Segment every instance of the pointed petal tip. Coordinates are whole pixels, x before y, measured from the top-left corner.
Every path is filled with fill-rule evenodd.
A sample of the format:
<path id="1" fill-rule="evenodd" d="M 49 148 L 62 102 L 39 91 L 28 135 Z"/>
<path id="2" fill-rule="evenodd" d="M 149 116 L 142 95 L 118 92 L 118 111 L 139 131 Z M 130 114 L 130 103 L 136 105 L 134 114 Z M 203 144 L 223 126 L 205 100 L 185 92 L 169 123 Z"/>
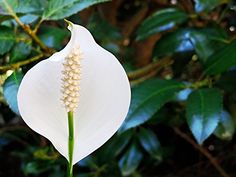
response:
<path id="1" fill-rule="evenodd" d="M 73 27 L 74 24 L 70 21 L 66 19 L 63 20 L 68 24 L 68 27 L 67 28 L 71 31 Z"/>

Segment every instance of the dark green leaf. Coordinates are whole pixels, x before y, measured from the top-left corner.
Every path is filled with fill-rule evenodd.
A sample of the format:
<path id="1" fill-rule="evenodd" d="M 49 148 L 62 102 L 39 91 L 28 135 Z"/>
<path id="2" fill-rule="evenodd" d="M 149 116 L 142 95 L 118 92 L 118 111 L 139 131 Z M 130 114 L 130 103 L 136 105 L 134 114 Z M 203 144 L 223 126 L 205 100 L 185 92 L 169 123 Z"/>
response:
<path id="1" fill-rule="evenodd" d="M 90 173 L 82 173 L 84 174 L 75 175 L 75 177 L 92 177 L 94 176 Z"/>
<path id="2" fill-rule="evenodd" d="M 2 55 L 9 51 L 12 47 L 14 44 L 15 40 L 15 36 L 12 29 L 9 28 L 4 26 L 0 26 L 0 55 Z"/>
<path id="3" fill-rule="evenodd" d="M 19 85 L 23 77 L 23 74 L 20 72 L 14 72 L 12 75 L 7 78 L 3 86 L 3 91 L 4 97 L 6 100 L 11 109 L 17 114 L 19 115 L 19 113 L 17 101 L 17 96 Z"/>
<path id="4" fill-rule="evenodd" d="M 49 177 L 64 177 L 66 175 L 60 171 L 62 170 L 56 170 L 55 172 L 51 172 Z"/>
<path id="5" fill-rule="evenodd" d="M 121 153 L 121 152 L 127 145 L 129 143 L 132 136 L 132 131 L 127 131 L 123 133 L 124 134 L 114 136 L 111 140 L 110 140 L 101 148 L 98 151 L 101 156 L 99 159 L 101 161 L 106 161 L 114 158 Z"/>
<path id="6" fill-rule="evenodd" d="M 112 41 L 110 40 L 120 40 L 121 38 L 121 33 L 118 31 L 119 30 L 110 24 L 104 19 L 100 17 L 98 13 L 95 13 L 90 19 L 89 23 L 88 23 L 87 27 L 95 37 L 97 40 L 103 43 L 107 43 Z"/>
<path id="7" fill-rule="evenodd" d="M 172 54 L 178 52 L 194 51 L 194 47 L 192 44 L 189 38 L 189 31 L 190 33 L 191 29 L 181 29 L 167 34 L 162 37 L 155 45 L 153 52 L 153 55 L 156 57 L 161 57 L 163 56 Z"/>
<path id="8" fill-rule="evenodd" d="M 234 69 L 233 71 L 227 72 L 221 75 L 221 77 L 216 83 L 217 87 L 219 87 L 223 89 L 228 92 L 234 92 L 236 89 L 236 72 Z"/>
<path id="9" fill-rule="evenodd" d="M 26 43 L 24 42 L 19 42 L 21 43 L 17 43 L 16 46 L 15 45 L 12 51 L 11 50 L 10 59 L 10 63 L 14 63 L 20 61 L 25 60 L 31 52 L 31 47 L 32 49 L 31 42 Z"/>
<path id="10" fill-rule="evenodd" d="M 188 28 L 184 29 L 180 29 L 171 33 L 165 35 L 155 44 L 154 51 L 153 55 L 156 57 L 159 57 L 179 52 L 195 51 L 202 61 L 202 63 L 206 61 L 208 57 L 224 45 L 225 45 L 225 41 L 227 40 L 227 35 L 223 33 L 221 29 L 217 28 L 211 28 L 199 29 L 191 28 Z"/>
<path id="11" fill-rule="evenodd" d="M 32 161 L 30 162 L 29 162 L 23 166 L 23 170 L 25 174 L 26 175 L 28 176 L 30 174 L 35 174 L 35 175 L 46 171 L 52 168 L 54 164 L 52 162 L 48 161 Z"/>
<path id="12" fill-rule="evenodd" d="M 162 159 L 160 148 L 160 144 L 159 141 L 156 136 L 154 132 L 150 130 L 143 128 L 141 128 L 138 134 L 138 137 L 143 148 L 154 158 L 159 161 Z"/>
<path id="13" fill-rule="evenodd" d="M 235 123 L 233 119 L 229 113 L 225 111 L 222 111 L 220 115 L 220 120 L 218 125 L 214 132 L 214 136 L 215 135 L 219 138 L 223 140 L 231 140 L 234 134 L 235 130 Z"/>
<path id="14" fill-rule="evenodd" d="M 176 101 L 186 101 L 188 97 L 191 93 L 193 90 L 189 88 L 187 88 L 182 90 L 176 94 Z"/>
<path id="15" fill-rule="evenodd" d="M 162 80 L 152 79 L 154 80 L 149 80 L 133 88 L 132 93 L 132 99 L 130 108 L 129 112 L 125 121 L 120 129 L 120 132 L 124 131 L 133 127 L 135 127 L 147 121 L 166 103 L 174 99 L 176 93 L 184 87 L 184 84 L 174 81 L 166 80 Z"/>
<path id="16" fill-rule="evenodd" d="M 127 176 L 133 173 L 138 167 L 141 161 L 143 156 L 141 152 L 135 143 L 133 143 L 129 149 L 127 151 L 122 157 L 119 162 L 119 166 L 121 170 L 123 176 Z"/>
<path id="17" fill-rule="evenodd" d="M 39 35 L 38 35 L 41 40 L 49 47 L 51 47 L 59 50 L 60 49 L 63 47 L 63 40 L 67 38 L 69 35 L 69 31 L 65 29 L 62 29 L 54 27 L 46 26 L 44 26 L 40 28 Z"/>
<path id="18" fill-rule="evenodd" d="M 146 38 L 153 34 L 167 30 L 174 27 L 177 23 L 178 24 L 185 22 L 187 20 L 188 16 L 186 13 L 178 9 L 174 8 L 170 8 L 166 9 L 160 10 L 153 14 L 144 21 L 142 23 L 140 27 L 138 28 L 137 33 L 137 40 L 141 40 Z"/>
<path id="19" fill-rule="evenodd" d="M 232 67 L 236 65 L 236 51 L 235 53 L 236 45 L 236 39 L 229 44 L 224 47 L 216 52 L 212 55 L 211 55 L 207 61 L 205 67 L 206 65 L 205 73 L 208 74 L 218 74 L 226 71 Z"/>
<path id="20" fill-rule="evenodd" d="M 195 11 L 198 12 L 205 11 L 209 11 L 213 9 L 219 5 L 226 3 L 230 2 L 228 1 L 230 0 L 194 0 L 195 2 Z"/>
<path id="21" fill-rule="evenodd" d="M 109 1 L 110 0 L 50 0 L 43 14 L 43 19 L 46 20 L 56 20 L 65 18 L 70 16 L 84 9 L 96 4 Z"/>
<path id="22" fill-rule="evenodd" d="M 86 157 L 78 162 L 77 164 L 82 167 L 88 167 L 92 169 L 97 167 L 97 156 L 93 155 L 90 155 Z"/>
<path id="23" fill-rule="evenodd" d="M 222 110 L 222 95 L 220 91 L 212 88 L 213 89 L 203 89 L 192 92 L 188 98 L 187 102 L 187 106 L 186 110 L 187 114 L 187 121 L 191 131 L 199 144 L 201 144 L 213 133 L 217 126 L 220 118 L 220 113 Z"/>
<path id="24" fill-rule="evenodd" d="M 205 63 L 208 59 L 209 56 L 222 47 L 226 45 L 227 38 L 228 38 L 227 34 L 223 33 L 226 32 L 220 28 L 207 28 L 203 29 L 194 29 L 190 34 L 190 40 L 193 45 L 195 50 L 201 61 Z"/>

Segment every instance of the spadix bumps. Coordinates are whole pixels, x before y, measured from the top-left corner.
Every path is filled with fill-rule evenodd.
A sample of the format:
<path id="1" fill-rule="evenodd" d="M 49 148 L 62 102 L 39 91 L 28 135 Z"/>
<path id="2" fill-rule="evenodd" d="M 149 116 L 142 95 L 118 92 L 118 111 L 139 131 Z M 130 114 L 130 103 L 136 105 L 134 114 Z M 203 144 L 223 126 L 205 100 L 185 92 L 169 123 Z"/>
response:
<path id="1" fill-rule="evenodd" d="M 81 68 L 81 64 L 82 54 L 80 50 L 79 46 L 75 47 L 73 47 L 69 55 L 65 57 L 65 61 L 63 64 L 63 69 L 62 74 L 63 72 L 62 85 L 62 98 L 63 104 L 64 104 L 67 111 L 68 112 L 72 111 L 72 112 L 76 111 L 77 106 L 78 108 L 79 100 L 79 92 L 80 82 Z"/>
<path id="2" fill-rule="evenodd" d="M 54 54 L 49 58 L 40 62 L 26 73 L 21 83 L 18 94 L 18 104 L 20 113 L 25 122 L 35 131 L 49 139 L 60 153 L 68 159 L 68 134 L 67 111 L 74 111 L 74 134 L 75 138 L 74 147 L 73 164 L 74 164 L 98 148 L 103 144 L 115 133 L 122 123 L 127 113 L 130 102 L 130 86 L 126 74 L 124 70 L 116 58 L 112 54 L 101 47 L 96 43 L 88 30 L 82 26 L 71 24 L 70 28 L 71 34 L 71 39 L 64 49 Z"/>

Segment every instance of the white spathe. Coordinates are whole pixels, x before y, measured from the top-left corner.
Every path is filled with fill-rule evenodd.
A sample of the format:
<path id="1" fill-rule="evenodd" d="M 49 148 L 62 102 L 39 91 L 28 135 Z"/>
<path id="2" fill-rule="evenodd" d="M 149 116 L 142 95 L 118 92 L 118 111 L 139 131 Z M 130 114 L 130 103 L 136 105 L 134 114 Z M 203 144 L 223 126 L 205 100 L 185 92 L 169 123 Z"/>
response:
<path id="1" fill-rule="evenodd" d="M 75 138 L 73 164 L 87 156 L 105 143 L 118 129 L 124 120 L 127 114 L 130 102 L 130 85 L 126 74 L 123 68 L 115 56 L 98 45 L 93 38 L 90 32 L 85 28 L 79 25 L 72 24 L 68 27 L 71 32 L 71 39 L 65 48 L 54 54 L 49 58 L 40 62 L 27 72 L 20 85 L 18 95 L 18 105 L 21 116 L 28 126 L 38 133 L 50 140 L 55 147 L 64 157 L 68 159 L 68 123 L 66 110 L 61 100 L 62 96 L 61 90 L 62 84 L 61 80 L 62 76 L 63 62 L 65 58 L 70 52 L 73 46 L 79 46 L 83 56 L 81 63 L 81 74 L 79 104 L 77 109 L 74 114 L 74 129 Z"/>

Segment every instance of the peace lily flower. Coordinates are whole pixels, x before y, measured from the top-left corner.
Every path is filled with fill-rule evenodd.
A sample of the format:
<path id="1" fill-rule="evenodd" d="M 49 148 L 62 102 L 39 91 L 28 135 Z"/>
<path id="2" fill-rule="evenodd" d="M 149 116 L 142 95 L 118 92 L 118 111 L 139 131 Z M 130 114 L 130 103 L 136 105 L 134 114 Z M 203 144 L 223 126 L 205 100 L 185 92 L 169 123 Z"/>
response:
<path id="1" fill-rule="evenodd" d="M 127 113 L 130 102 L 130 85 L 124 70 L 114 55 L 104 49 L 96 43 L 91 34 L 86 28 L 69 22 L 68 28 L 71 32 L 71 39 L 64 49 L 54 54 L 46 60 L 40 62 L 27 72 L 20 85 L 18 95 L 18 105 L 21 116 L 28 126 L 38 133 L 50 140 L 55 147 L 69 162 L 70 173 L 72 173 L 72 166 L 80 160 L 87 156 L 105 143 L 118 129 L 124 120 Z"/>

